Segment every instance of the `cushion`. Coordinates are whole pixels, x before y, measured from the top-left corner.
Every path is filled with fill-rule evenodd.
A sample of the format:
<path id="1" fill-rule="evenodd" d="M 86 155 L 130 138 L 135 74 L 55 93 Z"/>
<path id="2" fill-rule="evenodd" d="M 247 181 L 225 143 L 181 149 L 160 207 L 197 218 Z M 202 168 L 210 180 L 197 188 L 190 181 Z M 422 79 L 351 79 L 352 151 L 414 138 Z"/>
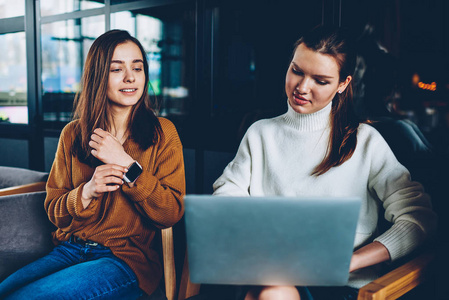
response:
<path id="1" fill-rule="evenodd" d="M 4 188 L 21 185 L 38 182 L 43 182 L 47 181 L 48 173 L 42 172 L 21 168 L 10 167 L 0 166 L 0 188 Z"/>
<path id="2" fill-rule="evenodd" d="M 44 209 L 44 203 L 46 192 L 37 192 L 14 195 L 0 197 L 0 282 L 13 272 L 25 265 L 49 253 L 54 246 L 51 237 L 51 232 L 57 228 L 50 222 Z"/>

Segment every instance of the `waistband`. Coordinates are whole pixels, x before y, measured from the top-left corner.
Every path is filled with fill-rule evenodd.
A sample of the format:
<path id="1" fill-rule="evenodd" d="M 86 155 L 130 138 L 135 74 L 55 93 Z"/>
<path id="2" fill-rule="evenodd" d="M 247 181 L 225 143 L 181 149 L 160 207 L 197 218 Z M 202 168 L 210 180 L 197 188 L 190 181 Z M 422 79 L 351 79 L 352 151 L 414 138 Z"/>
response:
<path id="1" fill-rule="evenodd" d="M 69 240 L 70 242 L 74 243 L 79 244 L 85 247 L 89 246 L 90 247 L 95 247 L 99 246 L 103 247 L 102 245 L 96 242 L 95 242 L 88 240 L 84 240 L 80 238 L 73 235 L 72 235 Z"/>

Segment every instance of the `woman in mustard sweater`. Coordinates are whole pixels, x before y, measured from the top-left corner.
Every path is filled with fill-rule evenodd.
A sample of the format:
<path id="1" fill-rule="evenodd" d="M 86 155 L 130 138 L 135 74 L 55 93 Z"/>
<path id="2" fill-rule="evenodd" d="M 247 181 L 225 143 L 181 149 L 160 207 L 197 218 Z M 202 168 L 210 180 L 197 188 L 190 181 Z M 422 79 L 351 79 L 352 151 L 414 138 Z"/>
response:
<path id="1" fill-rule="evenodd" d="M 48 179 L 45 206 L 49 219 L 58 227 L 53 235 L 56 246 L 51 253 L 16 272 L 0 284 L 0 298 L 13 299 L 136 299 L 145 293 L 152 299 L 166 298 L 158 287 L 162 272 L 160 260 L 157 253 L 158 246 L 154 239 L 158 229 L 173 226 L 182 216 L 184 211 L 183 198 L 185 191 L 185 183 L 182 146 L 174 125 L 166 119 L 156 117 L 148 95 L 148 63 L 142 45 L 126 31 L 112 30 L 97 38 L 90 49 L 86 61 L 81 90 L 75 101 L 75 119 L 62 130 L 55 159 Z"/>

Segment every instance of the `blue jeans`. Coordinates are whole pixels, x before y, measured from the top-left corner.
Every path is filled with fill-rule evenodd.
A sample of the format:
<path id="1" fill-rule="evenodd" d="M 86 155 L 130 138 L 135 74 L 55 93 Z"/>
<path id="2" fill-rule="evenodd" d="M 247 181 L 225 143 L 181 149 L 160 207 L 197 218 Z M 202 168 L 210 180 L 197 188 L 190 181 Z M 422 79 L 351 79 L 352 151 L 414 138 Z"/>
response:
<path id="1" fill-rule="evenodd" d="M 113 255 L 110 249 L 101 245 L 93 246 L 69 242 L 64 242 L 54 248 L 52 252 L 17 271 L 0 283 L 0 299 L 10 300 L 18 299 L 136 299 L 140 297 L 143 293 L 139 287 L 137 277 L 127 264 Z"/>

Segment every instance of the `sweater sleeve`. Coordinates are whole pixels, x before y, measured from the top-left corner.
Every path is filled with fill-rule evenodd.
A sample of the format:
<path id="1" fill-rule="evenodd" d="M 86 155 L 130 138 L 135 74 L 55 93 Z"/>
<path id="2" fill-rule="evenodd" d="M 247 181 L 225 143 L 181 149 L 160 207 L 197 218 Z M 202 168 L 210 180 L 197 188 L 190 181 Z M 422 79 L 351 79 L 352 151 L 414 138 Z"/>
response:
<path id="1" fill-rule="evenodd" d="M 423 187 L 420 183 L 411 181 L 409 171 L 399 163 L 391 150 L 383 138 L 376 132 L 369 144 L 374 148 L 371 154 L 371 168 L 369 184 L 370 192 L 376 195 L 382 201 L 385 212 L 385 219 L 393 224 L 391 228 L 379 236 L 374 240 L 383 244 L 388 250 L 392 261 L 402 257 L 410 253 L 426 240 L 436 229 L 436 214 L 433 212 L 429 195 L 425 193 Z"/>
<path id="2" fill-rule="evenodd" d="M 161 119 L 161 124 L 163 128 L 163 132 L 158 149 L 156 158 L 152 167 L 153 172 L 148 172 L 148 166 L 143 166 L 143 171 L 131 189 L 126 184 L 122 185 L 122 190 L 135 204 L 140 213 L 151 219 L 157 227 L 162 228 L 170 227 L 180 220 L 184 212 L 183 198 L 185 194 L 185 177 L 182 145 L 174 125 L 169 121 L 165 119 Z"/>
<path id="3" fill-rule="evenodd" d="M 85 182 L 77 186 L 73 186 L 71 170 L 72 168 L 72 157 L 70 149 L 72 144 L 71 139 L 73 128 L 73 123 L 69 123 L 63 130 L 60 137 L 54 161 L 49 176 L 46 187 L 47 195 L 45 201 L 45 208 L 51 222 L 65 232 L 70 232 L 80 228 L 83 224 L 85 220 L 90 218 L 94 214 L 98 204 L 96 200 L 92 201 L 86 209 L 83 209 L 81 198 L 81 192 Z"/>
<path id="4" fill-rule="evenodd" d="M 223 196 L 250 196 L 251 167 L 252 160 L 250 144 L 250 137 L 252 128 L 250 128 L 243 138 L 235 157 L 225 168 L 222 175 L 213 183 L 214 195 Z"/>

